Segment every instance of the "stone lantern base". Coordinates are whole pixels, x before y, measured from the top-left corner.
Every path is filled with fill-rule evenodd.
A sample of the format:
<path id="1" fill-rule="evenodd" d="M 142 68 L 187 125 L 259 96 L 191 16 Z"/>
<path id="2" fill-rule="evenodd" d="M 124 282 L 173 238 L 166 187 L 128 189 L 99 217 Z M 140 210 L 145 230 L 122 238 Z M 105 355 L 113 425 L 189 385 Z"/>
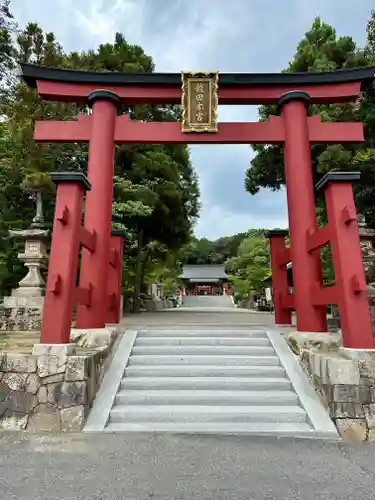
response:
<path id="1" fill-rule="evenodd" d="M 44 296 L 17 296 L 17 290 L 13 290 L 11 297 L 4 297 L 4 302 L 0 309 L 0 330 L 15 331 L 40 331 L 44 301 Z"/>
<path id="2" fill-rule="evenodd" d="M 17 256 L 28 269 L 27 275 L 21 280 L 17 289 L 12 290 L 11 296 L 5 297 L 3 303 L 0 307 L 0 330 L 15 331 L 40 331 L 44 302 L 43 292 L 44 282 L 40 272 L 41 268 L 45 266 L 46 260 L 46 253 L 45 240 L 49 231 L 35 228 L 21 231 L 10 231 L 10 236 L 25 239 L 25 251 Z"/>

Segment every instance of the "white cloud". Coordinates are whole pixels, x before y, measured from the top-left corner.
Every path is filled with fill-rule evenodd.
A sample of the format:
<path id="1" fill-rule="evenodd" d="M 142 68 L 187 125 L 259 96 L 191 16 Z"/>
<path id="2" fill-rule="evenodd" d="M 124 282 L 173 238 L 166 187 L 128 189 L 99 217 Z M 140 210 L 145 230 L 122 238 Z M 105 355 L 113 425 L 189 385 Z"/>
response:
<path id="1" fill-rule="evenodd" d="M 74 10 L 75 14 L 72 18 L 82 34 L 95 44 L 104 43 L 113 40 L 116 31 L 121 31 L 120 26 L 121 19 L 132 20 L 129 24 L 131 27 L 130 33 L 133 39 L 137 39 L 142 37 L 143 16 L 142 7 L 143 1 L 123 0 L 116 0 L 111 7 L 110 2 L 102 0 L 90 0 L 90 2 L 82 2 L 80 6 L 76 4 Z"/>
<path id="2" fill-rule="evenodd" d="M 278 228 L 283 228 L 287 227 L 287 220 L 286 213 L 278 212 L 274 212 L 272 216 L 265 217 L 261 214 L 247 213 L 235 213 L 229 210 L 223 208 L 219 205 L 212 205 L 209 203 L 203 203 L 201 216 L 196 228 L 196 233 L 197 237 L 207 237 L 208 239 L 215 240 L 223 236 L 229 236 L 240 232 L 244 232 L 251 228 L 263 228 L 267 229 Z"/>

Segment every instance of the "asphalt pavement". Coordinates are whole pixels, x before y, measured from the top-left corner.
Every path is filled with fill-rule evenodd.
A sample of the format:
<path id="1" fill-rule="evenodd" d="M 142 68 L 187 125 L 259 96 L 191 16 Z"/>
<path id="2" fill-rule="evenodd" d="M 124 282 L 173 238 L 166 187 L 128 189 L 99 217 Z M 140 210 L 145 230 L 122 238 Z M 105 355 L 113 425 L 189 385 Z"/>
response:
<path id="1" fill-rule="evenodd" d="M 143 434 L 93 434 L 37 435 L 21 433 L 1 433 L 0 438 L 0 498 L 6 500 L 171 500 L 243 500 L 247 499 L 268 500 L 321 500 L 369 500 L 375 498 L 375 444 L 346 444 L 320 441 L 228 436 L 183 436 Z"/>

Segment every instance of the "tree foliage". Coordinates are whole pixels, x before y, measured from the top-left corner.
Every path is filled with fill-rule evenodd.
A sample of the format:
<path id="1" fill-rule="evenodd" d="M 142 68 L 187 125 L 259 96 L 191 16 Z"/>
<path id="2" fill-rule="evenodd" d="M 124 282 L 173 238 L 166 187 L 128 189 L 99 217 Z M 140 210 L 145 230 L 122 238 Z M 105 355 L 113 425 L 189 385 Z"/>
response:
<path id="1" fill-rule="evenodd" d="M 4 100 L 7 86 L 11 84 L 14 74 L 14 70 L 16 65 L 14 56 L 15 56 L 13 48 L 12 38 L 17 32 L 17 24 L 10 10 L 10 0 L 0 0 L 0 78 L 1 98 Z"/>
<path id="2" fill-rule="evenodd" d="M 198 239 L 194 238 L 189 245 L 185 247 L 181 257 L 184 263 L 193 265 L 208 264 L 224 264 L 229 259 L 237 255 L 238 248 L 243 240 L 247 237 L 260 237 L 264 235 L 265 229 L 250 229 L 248 232 L 240 233 L 230 236 L 222 237 L 214 241 L 211 241 L 206 238 Z"/>
<path id="3" fill-rule="evenodd" d="M 163 278 L 163 273 L 154 273 L 150 267 L 177 266 L 176 256 L 181 246 L 189 242 L 199 208 L 199 194 L 197 178 L 192 166 L 186 145 L 124 145 L 116 147 L 113 210 L 113 227 L 124 229 L 127 235 L 124 262 L 125 289 L 139 296 L 143 282 L 148 276 L 157 275 Z M 78 170 L 87 173 L 87 144 L 36 144 L 33 138 L 35 120 L 43 119 L 70 120 L 77 118 L 77 112 L 88 113 L 86 106 L 45 101 L 41 100 L 34 89 L 30 89 L 20 80 L 11 81 L 6 90 L 1 91 L 1 106 L 0 113 L 4 118 L 0 123 L 0 142 L 2 149 L 0 164 L 0 264 L 1 293 L 6 293 L 17 284 L 24 272 L 16 257 L 19 245 L 4 238 L 10 228 L 27 228 L 34 215 L 34 208 L 24 191 L 25 186 L 41 186 L 44 190 L 45 218 L 51 223 L 54 206 L 54 190 L 48 173 L 58 170 Z M 66 53 L 53 33 L 45 33 L 36 23 L 29 23 L 23 31 L 19 32 L 14 42 L 11 31 L 12 26 L 1 20 L 0 26 L 2 39 L 9 40 L 12 59 L 49 66 L 101 71 L 153 72 L 154 68 L 152 58 L 146 55 L 141 47 L 129 44 L 121 33 L 117 33 L 113 43 L 102 44 L 94 51 Z M 179 118 L 178 109 L 174 106 L 124 106 L 119 111 L 129 114 L 132 119 L 141 120 L 173 121 Z M 7 51 L 0 53 L 0 63 L 6 61 Z M 8 75 L 14 70 L 10 63 L 5 70 Z M 12 19 L 5 9 L 6 19 Z M 3 3 L 8 8 L 8 2 Z"/>
<path id="4" fill-rule="evenodd" d="M 359 102 L 337 105 L 311 105 L 310 113 L 319 115 L 323 121 L 360 121 L 364 123 L 365 143 L 358 145 L 314 145 L 311 149 L 314 177 L 316 182 L 327 172 L 333 170 L 360 170 L 362 175 L 361 180 L 355 187 L 355 198 L 358 209 L 365 217 L 370 227 L 375 227 L 375 91 L 373 86 L 369 86 L 363 93 Z M 298 46 L 295 55 L 285 72 L 323 71 L 360 66 L 375 66 L 375 12 L 373 12 L 367 27 L 367 42 L 365 48 L 359 48 L 350 36 L 338 37 L 334 28 L 317 18 L 313 22 L 312 26 Z M 248 192 L 255 195 L 262 187 L 278 190 L 285 184 L 283 152 L 281 146 L 254 145 L 253 148 L 256 153 L 246 174 L 245 186 Z M 275 106 L 260 106 L 259 115 L 261 122 L 276 112 Z M 322 201 L 318 199 L 318 204 L 322 205 Z"/>
<path id="5" fill-rule="evenodd" d="M 233 294 L 236 300 L 241 300 L 249 297 L 249 293 L 258 293 L 262 291 L 264 279 L 270 275 L 269 241 L 264 237 L 250 235 L 244 239 L 239 246 L 237 255 L 226 262 L 226 266 L 229 273 L 230 279 L 233 285 Z"/>

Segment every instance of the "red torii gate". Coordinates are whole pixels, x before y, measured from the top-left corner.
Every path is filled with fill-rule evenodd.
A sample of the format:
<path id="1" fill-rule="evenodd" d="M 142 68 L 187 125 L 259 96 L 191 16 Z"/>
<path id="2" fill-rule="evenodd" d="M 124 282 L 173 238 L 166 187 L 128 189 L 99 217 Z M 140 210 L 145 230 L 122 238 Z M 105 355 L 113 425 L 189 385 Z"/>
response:
<path id="1" fill-rule="evenodd" d="M 79 115 L 77 121 L 37 121 L 35 128 L 35 140 L 39 142 L 89 142 L 88 180 L 91 188 L 87 193 L 84 227 L 88 234 L 95 235 L 95 251 L 83 248 L 79 290 L 90 290 L 89 299 L 80 303 L 77 312 L 77 328 L 102 328 L 106 321 L 108 305 L 103 300 L 108 288 L 112 201 L 114 144 L 151 143 L 221 143 L 242 144 L 259 143 L 284 145 L 286 185 L 289 218 L 290 250 L 280 249 L 292 263 L 295 293 L 292 306 L 296 309 L 298 331 L 327 331 L 324 300 L 312 300 L 313 292 L 321 283 L 319 255 L 311 249 L 310 236 L 317 232 L 310 144 L 319 143 L 363 142 L 363 126 L 358 123 L 337 123 L 321 122 L 318 116 L 307 117 L 309 104 L 329 104 L 354 101 L 360 96 L 361 84 L 373 81 L 375 68 L 360 68 L 318 73 L 250 74 L 221 74 L 218 94 L 219 104 L 277 104 L 281 116 L 273 116 L 265 123 L 219 123 L 217 133 L 183 133 L 179 123 L 138 122 L 129 120 L 127 115 L 117 116 L 118 106 L 122 103 L 181 104 L 181 75 L 151 73 L 133 74 L 77 71 L 42 67 L 30 64 L 22 64 L 23 79 L 37 90 L 43 99 L 69 102 L 88 103 L 92 108 L 92 115 Z M 356 276 L 349 277 L 354 287 L 351 294 L 346 291 L 340 303 L 341 312 L 353 311 L 353 304 L 362 303 L 361 311 L 367 318 L 356 326 L 355 320 L 349 322 L 352 330 L 347 338 L 357 338 L 356 347 L 368 348 L 374 346 L 370 317 L 363 306 L 368 301 L 363 285 L 364 277 L 360 254 L 355 251 L 352 256 L 356 263 Z M 51 259 L 47 283 L 46 302 L 41 340 L 55 343 L 66 342 L 67 335 L 48 331 L 53 322 L 47 319 L 56 316 L 56 309 L 66 310 L 66 306 L 50 282 L 58 274 L 62 285 L 67 278 L 59 270 L 55 260 Z M 351 227 L 352 234 L 358 234 L 354 218 L 340 219 L 340 208 L 337 199 L 332 204 L 336 219 Z M 281 262 L 276 263 L 278 251 L 272 249 L 272 265 L 276 276 Z M 340 245 L 334 265 L 340 267 L 345 282 L 345 271 L 339 262 L 342 250 Z M 53 246 L 60 233 L 55 227 L 60 222 L 55 218 Z M 55 294 L 53 305 L 49 306 L 48 294 Z M 338 221 L 332 225 L 340 232 Z M 276 310 L 276 318 L 281 317 Z"/>

